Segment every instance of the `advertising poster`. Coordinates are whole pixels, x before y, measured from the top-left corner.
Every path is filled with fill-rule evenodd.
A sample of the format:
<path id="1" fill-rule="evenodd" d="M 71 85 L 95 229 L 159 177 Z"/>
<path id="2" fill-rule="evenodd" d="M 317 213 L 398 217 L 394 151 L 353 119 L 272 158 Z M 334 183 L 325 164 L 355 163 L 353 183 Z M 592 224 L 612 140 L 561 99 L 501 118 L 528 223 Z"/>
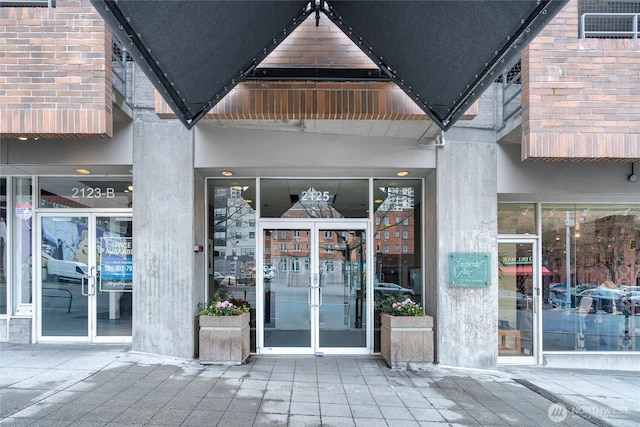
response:
<path id="1" fill-rule="evenodd" d="M 100 286 L 100 291 L 104 292 L 111 291 L 132 291 L 133 267 L 132 254 L 133 256 L 132 242 L 132 238 L 128 237 L 103 237 L 100 241 L 101 254 L 100 255 L 100 276 L 99 280 Z"/>

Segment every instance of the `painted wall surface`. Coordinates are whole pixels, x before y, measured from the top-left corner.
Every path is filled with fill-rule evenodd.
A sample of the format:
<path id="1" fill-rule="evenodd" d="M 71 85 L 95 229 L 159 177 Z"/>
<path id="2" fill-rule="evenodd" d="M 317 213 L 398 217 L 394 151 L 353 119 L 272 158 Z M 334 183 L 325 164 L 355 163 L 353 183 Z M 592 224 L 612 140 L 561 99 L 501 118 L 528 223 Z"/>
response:
<path id="1" fill-rule="evenodd" d="M 397 170 L 423 170 L 419 172 L 424 176 L 425 170 L 435 167 L 435 148 L 418 146 L 416 139 L 404 138 L 341 135 L 246 129 L 235 129 L 212 126 L 196 127 L 196 143 L 195 162 L 196 168 L 233 168 L 237 171 L 247 170 L 245 176 L 271 176 L 275 175 L 290 176 L 337 176 L 394 176 Z"/>
<path id="2" fill-rule="evenodd" d="M 594 203 L 621 202 L 640 203 L 640 183 L 628 183 L 627 178 L 631 173 L 631 167 L 630 163 L 610 162 L 542 162 L 520 161 L 520 145 L 499 145 L 497 147 L 498 182 L 497 189 L 501 201 L 519 200 L 536 201 L 564 201 L 569 202 L 582 200 Z"/>
<path id="3" fill-rule="evenodd" d="M 58 166 L 80 165 L 85 167 L 103 165 L 111 167 L 115 165 L 131 165 L 133 153 L 133 127 L 131 123 L 117 122 L 114 125 L 114 133 L 113 138 L 101 138 L 45 139 L 21 141 L 4 138 L 0 138 L 0 166 L 2 175 L 31 173 L 42 174 L 58 173 L 63 174 L 75 174 L 75 167 L 69 167 L 62 169 Z M 107 170 L 106 173 L 117 173 L 112 170 Z M 126 167 L 126 173 L 129 173 L 130 167 Z M 29 166 L 25 170 L 22 166 Z M 96 171 L 95 175 L 101 173 Z"/>

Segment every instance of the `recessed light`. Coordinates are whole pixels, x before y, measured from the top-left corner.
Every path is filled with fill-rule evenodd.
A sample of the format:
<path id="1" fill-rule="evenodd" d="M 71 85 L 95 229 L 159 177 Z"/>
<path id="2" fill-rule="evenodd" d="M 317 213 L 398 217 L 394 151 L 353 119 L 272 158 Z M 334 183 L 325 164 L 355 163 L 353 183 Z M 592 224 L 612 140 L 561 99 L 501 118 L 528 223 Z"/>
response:
<path id="1" fill-rule="evenodd" d="M 76 169 L 76 172 L 80 174 L 87 175 L 91 173 L 88 169 L 81 168 L 77 168 L 79 169 Z"/>
<path id="2" fill-rule="evenodd" d="M 17 138 L 21 141 L 26 141 L 29 139 L 26 137 L 19 137 Z"/>
<path id="3" fill-rule="evenodd" d="M 221 175 L 226 177 L 230 177 L 234 175 L 235 174 L 231 171 L 223 170 L 222 172 L 221 170 Z"/>
<path id="4" fill-rule="evenodd" d="M 407 171 L 399 171 L 395 174 L 400 177 L 408 176 L 409 174 L 409 172 Z"/>

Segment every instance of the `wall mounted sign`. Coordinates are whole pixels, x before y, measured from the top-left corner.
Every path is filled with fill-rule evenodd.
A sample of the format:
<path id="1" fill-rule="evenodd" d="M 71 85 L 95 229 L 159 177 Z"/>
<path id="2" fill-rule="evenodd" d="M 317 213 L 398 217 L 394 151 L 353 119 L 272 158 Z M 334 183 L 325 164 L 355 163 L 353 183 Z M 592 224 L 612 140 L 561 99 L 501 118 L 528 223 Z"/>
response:
<path id="1" fill-rule="evenodd" d="M 490 285 L 490 253 L 449 253 L 449 285 L 453 287 L 484 287 Z"/>

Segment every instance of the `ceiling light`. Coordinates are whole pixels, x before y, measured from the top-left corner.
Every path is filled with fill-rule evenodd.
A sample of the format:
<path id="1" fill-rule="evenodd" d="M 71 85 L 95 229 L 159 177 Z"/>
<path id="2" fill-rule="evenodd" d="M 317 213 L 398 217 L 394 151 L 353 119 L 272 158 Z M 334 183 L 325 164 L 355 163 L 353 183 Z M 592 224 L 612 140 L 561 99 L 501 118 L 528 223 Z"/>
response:
<path id="1" fill-rule="evenodd" d="M 222 172 L 221 170 L 221 175 L 226 177 L 230 177 L 234 175 L 235 174 L 231 171 L 223 170 Z"/>
<path id="2" fill-rule="evenodd" d="M 19 137 L 17 138 L 21 141 L 25 141 L 29 139 L 26 137 Z"/>
<path id="3" fill-rule="evenodd" d="M 79 169 L 76 169 L 76 172 L 80 174 L 87 175 L 91 173 L 88 169 L 81 168 L 77 168 Z"/>
<path id="4" fill-rule="evenodd" d="M 410 175 L 408 171 L 398 171 L 396 174 L 396 176 L 402 177 Z"/>

